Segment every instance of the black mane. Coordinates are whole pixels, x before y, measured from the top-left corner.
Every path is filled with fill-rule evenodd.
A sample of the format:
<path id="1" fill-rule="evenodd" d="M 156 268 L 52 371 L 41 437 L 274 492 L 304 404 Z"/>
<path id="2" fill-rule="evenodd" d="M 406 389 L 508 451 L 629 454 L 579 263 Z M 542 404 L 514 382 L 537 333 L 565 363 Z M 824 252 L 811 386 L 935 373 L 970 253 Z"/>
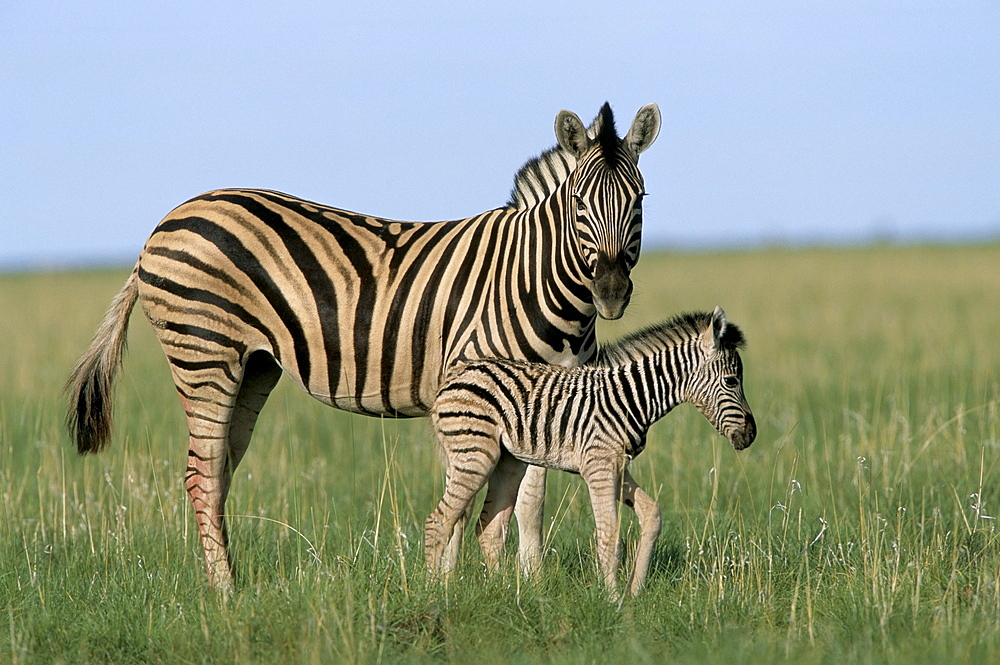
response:
<path id="1" fill-rule="evenodd" d="M 598 115 L 599 120 L 599 130 L 596 138 L 601 147 L 602 154 L 609 169 L 613 169 L 617 166 L 619 155 L 619 147 L 621 144 L 621 140 L 617 135 L 613 113 L 609 103 L 605 102 Z M 595 125 L 598 121 L 595 119 Z"/>
<path id="2" fill-rule="evenodd" d="M 560 146 L 556 145 L 538 156 L 530 159 L 521 167 L 516 175 L 509 199 L 505 207 L 519 209 L 524 209 L 538 203 L 553 191 L 564 181 L 576 166 L 577 159 Z M 617 136 L 613 113 L 609 103 L 606 101 L 587 130 L 588 136 L 600 145 L 602 154 L 609 169 L 615 169 L 619 163 L 622 140 Z"/>

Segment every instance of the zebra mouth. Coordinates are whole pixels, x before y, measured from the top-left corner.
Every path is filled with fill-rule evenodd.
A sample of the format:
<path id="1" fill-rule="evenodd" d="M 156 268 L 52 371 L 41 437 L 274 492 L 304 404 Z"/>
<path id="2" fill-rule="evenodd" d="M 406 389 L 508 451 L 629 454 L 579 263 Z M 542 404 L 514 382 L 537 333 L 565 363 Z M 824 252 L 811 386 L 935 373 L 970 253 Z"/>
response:
<path id="1" fill-rule="evenodd" d="M 743 450 L 751 445 L 754 439 L 747 437 L 743 432 L 739 432 L 730 437 L 730 441 L 734 449 L 738 451 Z"/>
<path id="2" fill-rule="evenodd" d="M 727 437 L 736 451 L 742 450 L 750 446 L 756 438 L 756 426 L 752 415 L 748 415 L 744 426 L 730 431 Z"/>
<path id="3" fill-rule="evenodd" d="M 623 300 L 611 301 L 610 302 L 601 300 L 595 298 L 594 303 L 598 316 L 603 319 L 608 320 L 615 320 L 619 319 L 623 316 L 629 302 L 628 298 Z"/>
<path id="4" fill-rule="evenodd" d="M 633 290 L 633 284 L 625 267 L 622 260 L 611 260 L 604 252 L 600 252 L 594 274 L 593 282 L 590 287 L 594 305 L 600 317 L 607 320 L 615 320 L 621 318 L 630 301 Z"/>

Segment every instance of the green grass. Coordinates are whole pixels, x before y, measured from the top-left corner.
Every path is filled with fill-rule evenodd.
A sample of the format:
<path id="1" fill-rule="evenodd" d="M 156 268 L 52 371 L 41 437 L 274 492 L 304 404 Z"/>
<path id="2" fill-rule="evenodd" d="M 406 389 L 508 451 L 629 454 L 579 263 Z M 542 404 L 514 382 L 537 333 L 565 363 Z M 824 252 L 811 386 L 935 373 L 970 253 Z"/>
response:
<path id="1" fill-rule="evenodd" d="M 537 585 L 520 580 L 513 559 L 497 576 L 484 576 L 475 542 L 467 540 L 458 576 L 446 587 L 427 583 L 422 569 L 422 524 L 443 488 L 427 422 L 365 419 L 327 409 L 284 381 L 266 407 L 247 458 L 237 474 L 229 507 L 239 593 L 227 604 L 207 590 L 192 516 L 181 482 L 186 446 L 182 413 L 151 331 L 141 315 L 134 316 L 125 368 L 117 393 L 114 444 L 104 455 L 78 459 L 64 432 L 61 385 L 128 271 L 0 275 L 0 663 L 424 662 L 603 663 L 1000 663 L 1000 463 L 1000 245 L 645 255 L 636 273 L 637 294 L 625 320 L 601 328 L 605 339 L 677 312 L 721 305 L 749 336 L 745 384 L 760 430 L 753 447 L 737 455 L 692 408 L 682 407 L 655 426 L 646 451 L 632 466 L 637 479 L 660 503 L 665 521 L 645 593 L 619 609 L 605 602 L 597 579 L 587 493 L 576 476 L 551 475 L 544 575 Z M 635 543 L 635 520 L 623 521 L 625 543 Z"/>

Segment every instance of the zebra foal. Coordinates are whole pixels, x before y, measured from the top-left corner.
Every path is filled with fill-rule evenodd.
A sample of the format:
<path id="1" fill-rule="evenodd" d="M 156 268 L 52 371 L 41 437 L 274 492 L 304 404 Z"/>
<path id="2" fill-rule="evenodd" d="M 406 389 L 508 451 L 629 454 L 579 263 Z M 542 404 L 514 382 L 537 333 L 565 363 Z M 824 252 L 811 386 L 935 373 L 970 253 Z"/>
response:
<path id="1" fill-rule="evenodd" d="M 461 536 L 474 498 L 501 460 L 524 469 L 529 464 L 578 473 L 587 483 L 596 524 L 598 556 L 605 586 L 616 597 L 620 549 L 616 500 L 635 510 L 642 530 L 628 591 L 635 596 L 645 583 L 653 547 L 660 530 L 660 511 L 654 500 L 640 488 L 627 469 L 631 460 L 643 450 L 649 427 L 680 403 L 691 402 L 738 451 L 750 446 L 756 435 L 755 421 L 743 391 L 742 364 L 738 351 L 744 344 L 743 334 L 717 306 L 713 312 L 681 315 L 601 348 L 593 365 L 570 368 L 500 359 L 461 360 L 451 368 L 435 400 L 431 415 L 437 439 L 445 458 L 447 478 L 444 496 L 425 524 L 425 550 L 431 574 L 448 574 L 456 564 Z M 477 534 L 488 532 L 490 523 L 513 510 L 513 493 L 501 498 L 488 496 L 477 526 Z M 497 567 L 500 553 L 489 540 L 480 539 L 489 568 Z"/>

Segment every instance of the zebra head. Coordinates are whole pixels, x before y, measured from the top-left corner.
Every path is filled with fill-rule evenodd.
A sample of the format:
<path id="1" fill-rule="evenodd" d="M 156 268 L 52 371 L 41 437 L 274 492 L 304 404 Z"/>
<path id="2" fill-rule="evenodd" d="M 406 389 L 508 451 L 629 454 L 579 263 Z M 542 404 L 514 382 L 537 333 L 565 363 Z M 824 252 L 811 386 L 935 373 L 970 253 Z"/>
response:
<path id="1" fill-rule="evenodd" d="M 555 122 L 556 135 L 560 146 L 576 158 L 577 164 L 570 176 L 564 206 L 577 236 L 584 272 L 597 314 L 605 319 L 620 319 L 629 302 L 633 288 L 630 273 L 638 259 L 640 249 L 644 184 L 637 166 L 638 156 L 652 144 L 658 133 L 661 121 L 658 106 L 650 104 L 640 109 L 624 139 L 617 137 L 611 107 L 606 102 L 592 125 L 586 129 L 578 116 L 569 111 L 560 111 Z"/>
<path id="2" fill-rule="evenodd" d="M 736 450 L 741 450 L 751 445 L 756 435 L 756 423 L 743 391 L 743 369 L 738 350 L 746 344 L 743 335 L 737 326 L 727 323 L 724 311 L 717 305 L 696 345 L 702 356 L 699 368 L 691 377 L 688 388 L 688 399 L 722 435 L 727 437 Z"/>

